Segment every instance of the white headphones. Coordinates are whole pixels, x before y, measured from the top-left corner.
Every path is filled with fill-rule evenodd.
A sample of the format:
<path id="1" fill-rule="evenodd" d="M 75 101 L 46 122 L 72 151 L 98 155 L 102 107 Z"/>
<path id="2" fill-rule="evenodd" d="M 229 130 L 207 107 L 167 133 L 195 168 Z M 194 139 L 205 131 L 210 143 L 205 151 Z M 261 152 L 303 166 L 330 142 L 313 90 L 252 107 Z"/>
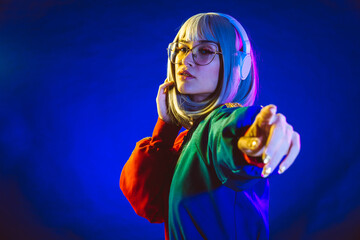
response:
<path id="1" fill-rule="evenodd" d="M 251 47 L 249 39 L 244 29 L 240 23 L 234 18 L 229 15 L 220 13 L 215 13 L 217 14 L 229 20 L 229 21 L 234 27 L 240 35 L 243 45 L 243 51 L 241 51 L 237 50 L 238 55 L 239 55 L 237 59 L 239 59 L 240 75 L 241 80 L 245 80 L 248 76 L 250 72 L 251 66 L 251 58 L 250 51 Z"/>

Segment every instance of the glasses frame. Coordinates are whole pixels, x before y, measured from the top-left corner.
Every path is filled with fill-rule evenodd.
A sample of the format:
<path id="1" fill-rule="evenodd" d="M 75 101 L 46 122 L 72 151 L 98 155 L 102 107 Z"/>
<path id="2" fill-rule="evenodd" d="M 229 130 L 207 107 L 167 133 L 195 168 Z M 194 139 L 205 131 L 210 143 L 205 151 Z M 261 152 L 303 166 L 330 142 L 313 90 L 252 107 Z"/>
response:
<path id="1" fill-rule="evenodd" d="M 189 52 L 193 53 L 192 54 L 192 58 L 195 64 L 201 66 L 205 66 L 211 63 L 214 59 L 217 53 L 218 54 L 222 54 L 223 53 L 219 51 L 215 51 L 213 56 L 209 63 L 205 64 L 201 64 L 197 63 L 195 59 L 196 56 L 197 55 L 192 52 L 194 48 L 195 48 L 200 45 L 204 43 L 212 43 L 216 45 L 218 49 L 221 49 L 218 43 L 213 41 L 203 40 L 198 44 L 196 45 L 191 48 L 188 47 L 184 58 L 188 55 Z M 167 49 L 168 57 L 171 63 L 175 64 L 179 64 L 180 63 L 173 62 L 171 59 L 171 46 L 174 44 L 178 44 L 180 43 L 186 45 L 184 42 L 173 42 L 169 44 Z"/>

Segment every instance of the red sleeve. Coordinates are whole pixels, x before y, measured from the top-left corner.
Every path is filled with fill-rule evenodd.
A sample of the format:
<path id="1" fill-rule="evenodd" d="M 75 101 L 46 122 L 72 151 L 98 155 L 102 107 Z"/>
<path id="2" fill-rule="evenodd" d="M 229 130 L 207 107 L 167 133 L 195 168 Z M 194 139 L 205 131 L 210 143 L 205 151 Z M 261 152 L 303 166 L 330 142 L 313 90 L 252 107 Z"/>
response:
<path id="1" fill-rule="evenodd" d="M 120 178 L 120 187 L 123 193 L 130 203 L 137 214 L 147 219 L 152 223 L 159 223 L 164 222 L 167 217 L 168 203 L 168 197 L 171 180 L 176 162 L 177 158 L 176 150 L 173 148 L 175 140 L 180 129 L 179 127 L 166 123 L 159 118 L 154 129 L 152 137 L 146 138 L 138 142 L 129 159 L 124 166 Z"/>
<path id="2" fill-rule="evenodd" d="M 246 154 L 242 152 L 242 156 L 243 154 L 244 159 L 248 164 L 253 165 L 260 168 L 263 168 L 265 165 L 262 160 L 262 159 L 261 155 L 260 157 L 253 157 L 249 156 Z M 247 129 L 244 135 L 243 136 L 249 131 L 250 127 L 251 126 L 247 126 Z"/>

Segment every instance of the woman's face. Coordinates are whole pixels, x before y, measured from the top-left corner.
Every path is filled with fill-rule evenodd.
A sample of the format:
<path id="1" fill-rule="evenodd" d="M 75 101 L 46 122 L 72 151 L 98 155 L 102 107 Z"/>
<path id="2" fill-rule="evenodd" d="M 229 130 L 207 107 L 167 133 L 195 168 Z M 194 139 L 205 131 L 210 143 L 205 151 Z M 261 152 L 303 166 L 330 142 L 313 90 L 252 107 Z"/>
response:
<path id="1" fill-rule="evenodd" d="M 178 90 L 181 94 L 185 94 L 189 95 L 192 100 L 198 102 L 203 100 L 207 97 L 214 92 L 217 86 L 218 82 L 220 67 L 220 61 L 219 54 L 215 54 L 215 58 L 207 65 L 203 66 L 195 64 L 192 51 L 188 51 L 185 55 L 184 53 L 181 59 L 177 59 L 177 64 L 175 64 L 175 71 L 176 85 Z M 201 43 L 202 43 L 202 40 L 196 41 L 186 41 L 181 39 L 178 41 L 183 43 L 190 49 L 192 49 Z M 217 48 L 216 51 L 220 51 Z"/>

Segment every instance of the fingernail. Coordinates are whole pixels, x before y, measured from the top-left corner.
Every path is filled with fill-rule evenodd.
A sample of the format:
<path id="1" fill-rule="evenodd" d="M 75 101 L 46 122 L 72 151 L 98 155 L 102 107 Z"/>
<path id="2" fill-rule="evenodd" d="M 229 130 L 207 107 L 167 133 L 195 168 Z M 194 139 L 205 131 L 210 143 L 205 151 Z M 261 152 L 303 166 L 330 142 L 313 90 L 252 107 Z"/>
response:
<path id="1" fill-rule="evenodd" d="M 286 167 L 285 166 L 281 166 L 278 172 L 280 174 L 281 174 L 285 171 Z"/>
<path id="2" fill-rule="evenodd" d="M 259 142 L 258 139 L 254 139 L 250 141 L 249 140 L 248 145 L 250 149 L 254 149 L 258 147 Z"/>
<path id="3" fill-rule="evenodd" d="M 268 176 L 271 172 L 271 167 L 266 167 L 263 169 L 262 176 L 263 178 L 264 176 L 264 178 Z"/>
<path id="4" fill-rule="evenodd" d="M 273 107 L 271 108 L 270 109 L 271 113 L 274 114 L 276 113 L 276 109 L 277 108 Z"/>
<path id="5" fill-rule="evenodd" d="M 266 164 L 270 161 L 271 157 L 268 155 L 267 154 L 264 160 L 263 159 L 264 164 Z"/>

